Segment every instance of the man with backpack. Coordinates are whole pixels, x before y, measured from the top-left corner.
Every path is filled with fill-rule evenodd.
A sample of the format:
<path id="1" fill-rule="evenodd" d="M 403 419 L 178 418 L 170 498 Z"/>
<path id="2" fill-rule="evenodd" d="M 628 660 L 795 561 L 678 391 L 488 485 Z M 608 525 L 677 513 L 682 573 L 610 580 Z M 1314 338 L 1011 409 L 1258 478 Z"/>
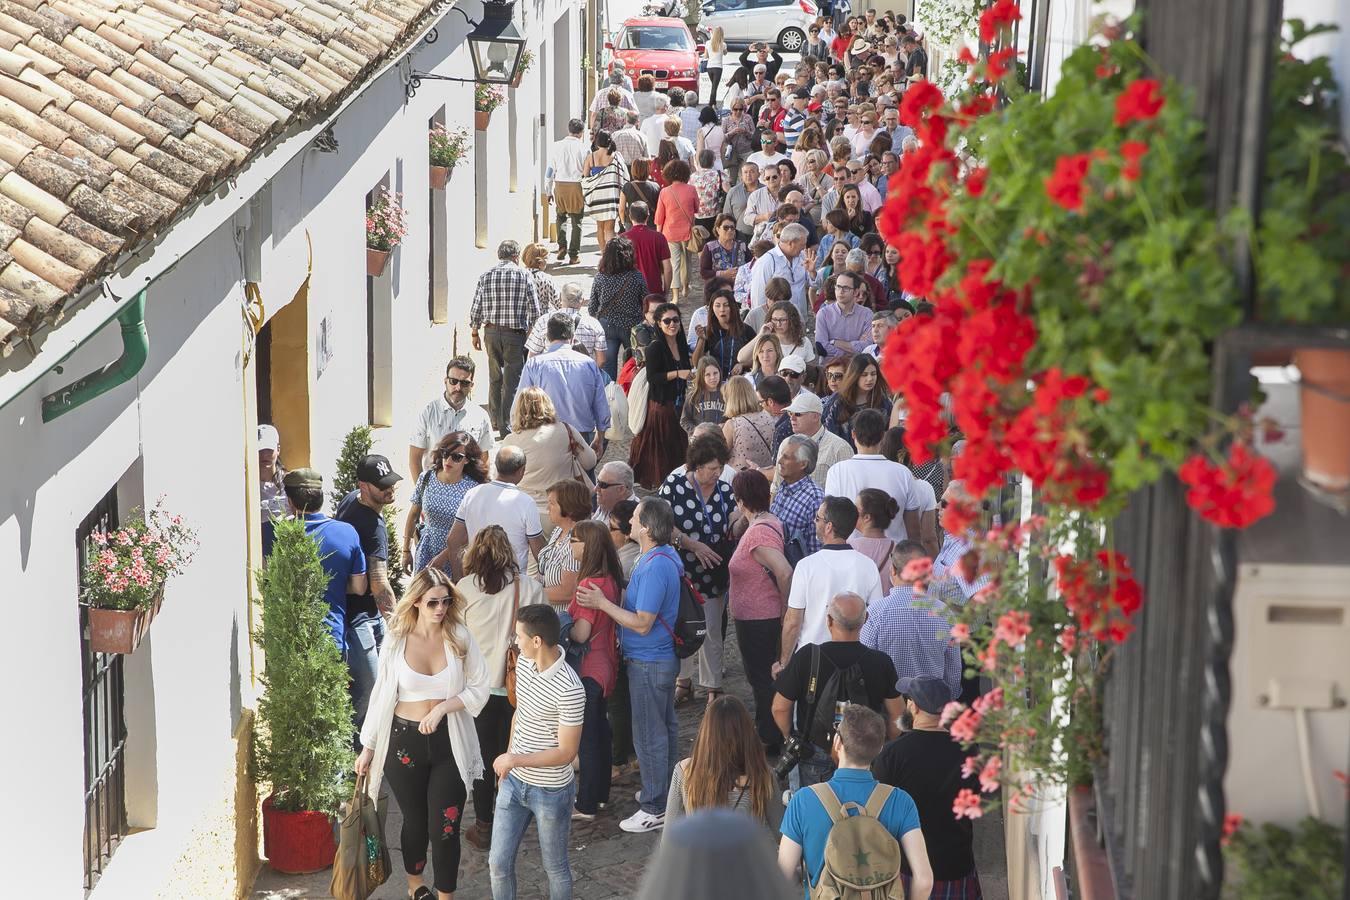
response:
<path id="1" fill-rule="evenodd" d="M 888 654 L 863 646 L 859 637 L 867 615 L 864 599 L 855 592 L 841 592 L 830 600 L 826 614 L 829 636 L 828 642 L 807 644 L 795 652 L 776 680 L 772 715 L 785 739 L 793 738 L 793 708 L 796 704 L 796 740 L 801 745 L 800 759 L 790 784 L 805 787 L 827 780 L 834 765 L 830 750 L 840 711 L 847 704 L 859 705 L 885 715 L 890 736 L 898 734 L 898 719 L 904 711 L 893 664 Z"/>
<path id="2" fill-rule="evenodd" d="M 916 805 L 906 791 L 878 783 L 869 770 L 885 741 L 886 725 L 879 713 L 852 703 L 844 707 L 832 739 L 831 754 L 839 764 L 831 780 L 795 794 L 788 805 L 781 827 L 779 866 L 790 881 L 796 881 L 798 865 L 803 863 L 806 877 L 805 896 L 813 900 L 928 900 L 932 886 L 932 874 Z M 902 858 L 911 872 L 908 892 L 900 880 Z"/>
<path id="3" fill-rule="evenodd" d="M 621 606 L 594 592 L 579 593 L 576 600 L 581 606 L 605 611 L 618 624 L 631 701 L 633 741 L 641 775 L 640 809 L 619 824 L 624 831 L 641 834 L 664 827 L 667 790 L 678 755 L 678 727 L 673 694 L 680 664 L 677 648 L 686 656 L 698 649 L 697 642 L 684 633 L 688 617 L 681 614 L 684 566 L 677 551 L 670 545 L 674 531 L 674 514 L 670 503 L 660 497 L 647 497 L 636 506 L 631 523 L 631 533 L 642 548 Z"/>

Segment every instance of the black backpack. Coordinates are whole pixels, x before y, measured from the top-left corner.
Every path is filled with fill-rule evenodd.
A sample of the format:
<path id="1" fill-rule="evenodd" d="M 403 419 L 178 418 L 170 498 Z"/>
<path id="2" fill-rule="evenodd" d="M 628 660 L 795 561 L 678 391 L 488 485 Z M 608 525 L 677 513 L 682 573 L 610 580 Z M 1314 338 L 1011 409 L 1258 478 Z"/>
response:
<path id="1" fill-rule="evenodd" d="M 822 749 L 828 748 L 833 738 L 837 721 L 837 714 L 842 708 L 838 704 L 855 704 L 872 708 L 860 663 L 856 662 L 845 668 L 838 668 L 828 677 L 818 691 L 820 660 L 823 651 L 818 643 L 811 646 L 812 659 L 811 672 L 806 699 L 808 732 L 804 737 L 813 745 Z"/>
<path id="2" fill-rule="evenodd" d="M 701 647 L 707 635 L 707 623 L 704 608 L 705 600 L 686 574 L 680 573 L 681 586 L 676 621 L 673 628 L 658 615 L 658 620 L 672 637 L 677 658 L 684 659 L 696 654 Z"/>

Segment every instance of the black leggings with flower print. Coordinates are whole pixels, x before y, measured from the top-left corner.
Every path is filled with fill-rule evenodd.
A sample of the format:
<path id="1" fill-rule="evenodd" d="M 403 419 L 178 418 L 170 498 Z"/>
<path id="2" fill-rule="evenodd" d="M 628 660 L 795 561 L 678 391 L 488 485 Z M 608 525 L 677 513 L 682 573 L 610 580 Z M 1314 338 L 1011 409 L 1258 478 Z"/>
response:
<path id="1" fill-rule="evenodd" d="M 417 722 L 394 716 L 384 773 L 402 812 L 401 848 L 407 874 L 420 875 L 425 868 L 429 840 L 434 866 L 434 885 L 439 892 L 455 892 L 461 853 L 460 826 L 467 792 L 450 744 L 446 720 L 430 735 L 420 734 Z"/>

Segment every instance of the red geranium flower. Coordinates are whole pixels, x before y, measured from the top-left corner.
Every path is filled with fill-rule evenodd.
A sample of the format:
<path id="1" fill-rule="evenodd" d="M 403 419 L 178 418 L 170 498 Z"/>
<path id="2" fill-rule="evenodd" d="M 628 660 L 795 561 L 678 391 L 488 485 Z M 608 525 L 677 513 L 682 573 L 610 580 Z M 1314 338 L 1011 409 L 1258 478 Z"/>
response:
<path id="1" fill-rule="evenodd" d="M 1178 470 L 1178 478 L 1190 488 L 1186 497 L 1187 503 L 1207 521 L 1225 528 L 1245 528 L 1272 512 L 1274 508 L 1273 491 L 1277 476 L 1274 466 L 1243 441 L 1233 441 L 1227 459 L 1221 464 L 1214 463 L 1202 454 L 1193 455 Z"/>
<path id="2" fill-rule="evenodd" d="M 958 62 L 966 65 L 970 65 L 977 62 L 977 58 L 968 46 L 962 46 L 957 57 Z"/>
<path id="3" fill-rule="evenodd" d="M 965 183 L 967 193 L 971 196 L 977 197 L 982 195 L 984 191 L 988 176 L 988 170 L 984 167 L 978 167 L 970 172 L 967 177 Z"/>
<path id="4" fill-rule="evenodd" d="M 1148 151 L 1148 145 L 1140 141 L 1132 141 L 1123 142 L 1120 149 L 1124 162 L 1121 173 L 1126 180 L 1135 181 L 1141 176 L 1140 160 Z"/>
<path id="5" fill-rule="evenodd" d="M 1046 193 L 1053 202 L 1070 211 L 1080 211 L 1084 203 L 1084 192 L 1083 183 L 1091 164 L 1091 155 L 1086 153 L 1061 156 L 1056 162 L 1054 172 L 1045 182 Z"/>
<path id="6" fill-rule="evenodd" d="M 1016 47 L 1010 47 L 990 54 L 987 67 L 987 74 L 989 82 L 999 82 L 1013 69 L 1011 64 L 1017 55 Z"/>
<path id="7" fill-rule="evenodd" d="M 993 43 L 1001 29 L 1005 27 L 1010 27 L 1012 23 L 1021 19 L 1020 9 L 1015 0 L 999 0 L 981 14 L 979 22 L 980 40 L 986 44 Z"/>
<path id="8" fill-rule="evenodd" d="M 1124 126 L 1133 121 L 1147 121 L 1156 117 L 1165 104 L 1161 82 L 1156 79 L 1137 79 L 1128 85 L 1122 93 L 1117 97 L 1114 121 L 1117 126 Z"/>
<path id="9" fill-rule="evenodd" d="M 943 92 L 932 82 L 924 80 L 913 83 L 906 89 L 900 106 L 899 115 L 902 123 L 917 129 L 925 114 L 940 108 L 944 100 Z"/>

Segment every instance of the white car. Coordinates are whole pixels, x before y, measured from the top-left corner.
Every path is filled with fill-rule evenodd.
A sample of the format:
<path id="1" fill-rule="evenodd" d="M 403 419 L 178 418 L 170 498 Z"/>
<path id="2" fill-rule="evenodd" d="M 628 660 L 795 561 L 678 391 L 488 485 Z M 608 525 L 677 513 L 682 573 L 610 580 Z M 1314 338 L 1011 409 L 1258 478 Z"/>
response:
<path id="1" fill-rule="evenodd" d="M 741 48 L 757 41 L 773 44 L 782 52 L 793 53 L 800 51 L 806 40 L 808 28 L 818 17 L 817 5 L 811 0 L 712 0 L 702 6 L 703 15 L 699 23 L 700 30 L 710 34 L 713 28 L 721 26 L 726 44 Z"/>

